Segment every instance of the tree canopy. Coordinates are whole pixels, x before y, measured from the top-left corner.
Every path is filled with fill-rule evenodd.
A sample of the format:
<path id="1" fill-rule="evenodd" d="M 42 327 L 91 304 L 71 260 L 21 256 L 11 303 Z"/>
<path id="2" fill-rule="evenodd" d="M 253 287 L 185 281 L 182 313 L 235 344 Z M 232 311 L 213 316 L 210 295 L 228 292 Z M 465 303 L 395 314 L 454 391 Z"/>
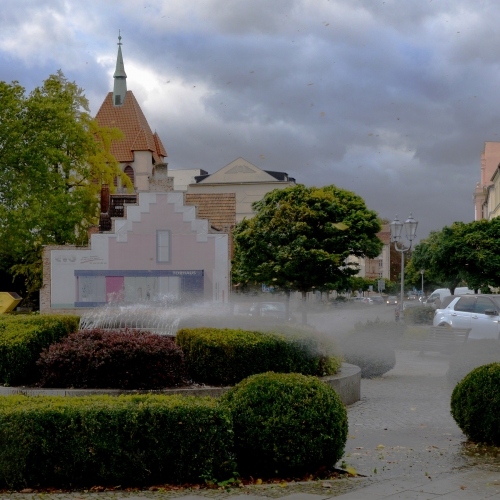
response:
<path id="1" fill-rule="evenodd" d="M 117 161 L 110 153 L 111 141 L 120 138 L 123 134 L 117 129 L 100 128 L 89 114 L 88 102 L 81 89 L 73 82 L 69 82 L 60 70 L 56 75 L 52 75 L 38 87 L 28 94 L 18 82 L 0 82 L 0 261 L 5 265 L 16 265 L 14 273 L 25 275 L 30 292 L 38 289 L 41 284 L 41 245 L 54 244 L 81 244 L 86 242 L 88 226 L 97 222 L 98 202 L 96 195 L 100 189 L 101 182 L 113 185 L 114 176 L 120 176 L 125 186 L 131 186 L 128 177 L 120 171 Z"/>
<path id="2" fill-rule="evenodd" d="M 355 263 L 347 264 L 349 257 L 375 257 L 379 255 L 383 244 L 376 234 L 381 228 L 376 212 L 367 209 L 364 200 L 354 193 L 332 185 L 319 188 L 300 185 L 270 192 L 261 200 L 252 205 L 257 214 L 251 219 L 245 219 L 237 225 L 233 232 L 235 248 L 233 264 L 233 281 L 245 282 L 252 281 L 274 285 L 284 289 L 298 290 L 304 294 L 314 288 L 321 290 L 336 289 L 345 289 L 350 277 L 358 273 Z"/>
<path id="3" fill-rule="evenodd" d="M 481 289 L 488 290 L 489 286 L 496 287 L 500 286 L 500 218 L 495 218 L 490 221 L 482 220 L 468 223 L 456 222 L 449 227 L 445 227 L 440 231 L 433 231 L 427 239 L 423 240 L 416 246 L 412 256 L 412 265 L 417 269 L 424 269 L 430 272 L 430 276 L 442 285 L 450 288 L 451 292 L 462 282 L 466 283 L 469 288 L 476 290 Z"/>

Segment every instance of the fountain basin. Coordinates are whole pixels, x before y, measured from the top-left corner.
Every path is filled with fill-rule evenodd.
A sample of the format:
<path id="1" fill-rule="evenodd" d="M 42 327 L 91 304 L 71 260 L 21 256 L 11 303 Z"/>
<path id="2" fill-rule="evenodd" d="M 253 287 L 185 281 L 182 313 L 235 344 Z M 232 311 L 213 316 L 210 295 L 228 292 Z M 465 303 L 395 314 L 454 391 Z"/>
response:
<path id="1" fill-rule="evenodd" d="M 98 395 L 113 395 L 111 396 L 138 394 L 152 394 L 218 397 L 230 389 L 230 387 L 194 386 L 189 387 L 171 388 L 160 390 L 132 390 L 110 389 L 55 389 L 23 387 L 0 387 L 0 396 L 14 395 L 37 396 L 69 396 L 67 397 Z M 360 392 L 361 372 L 360 368 L 354 365 L 346 363 L 342 363 L 342 367 L 337 374 L 319 378 L 321 380 L 334 388 L 345 405 L 350 405 L 360 400 Z"/>

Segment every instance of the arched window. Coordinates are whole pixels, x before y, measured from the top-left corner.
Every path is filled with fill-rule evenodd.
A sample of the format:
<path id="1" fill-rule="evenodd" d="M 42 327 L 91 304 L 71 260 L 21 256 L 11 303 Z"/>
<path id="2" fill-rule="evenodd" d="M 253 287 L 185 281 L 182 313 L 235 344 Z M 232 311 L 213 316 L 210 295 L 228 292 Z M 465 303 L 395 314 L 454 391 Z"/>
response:
<path id="1" fill-rule="evenodd" d="M 129 165 L 125 167 L 124 172 L 129 178 L 133 186 L 135 185 L 134 180 L 135 182 L 135 177 L 133 168 Z"/>

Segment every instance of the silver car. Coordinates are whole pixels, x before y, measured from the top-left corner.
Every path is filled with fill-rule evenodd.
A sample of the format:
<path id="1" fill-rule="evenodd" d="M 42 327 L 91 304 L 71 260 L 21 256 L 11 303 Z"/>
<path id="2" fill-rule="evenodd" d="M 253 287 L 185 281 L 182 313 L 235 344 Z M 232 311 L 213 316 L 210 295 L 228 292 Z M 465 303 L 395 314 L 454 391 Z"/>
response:
<path id="1" fill-rule="evenodd" d="M 445 308 L 436 310 L 433 322 L 433 326 L 447 326 L 455 328 L 470 328 L 469 340 L 480 339 L 499 339 L 500 327 L 500 295 L 465 295 L 453 297 L 451 301 L 447 304 Z"/>

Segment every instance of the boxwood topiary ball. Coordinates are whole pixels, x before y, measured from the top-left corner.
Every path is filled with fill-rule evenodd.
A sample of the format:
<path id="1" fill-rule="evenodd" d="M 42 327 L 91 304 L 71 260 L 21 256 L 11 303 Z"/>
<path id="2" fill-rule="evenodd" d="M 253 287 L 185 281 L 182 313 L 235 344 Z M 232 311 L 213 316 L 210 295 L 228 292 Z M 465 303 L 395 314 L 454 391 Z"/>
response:
<path id="1" fill-rule="evenodd" d="M 451 399 L 451 414 L 466 436 L 473 441 L 496 445 L 500 445 L 500 363 L 493 363 L 476 368 L 463 379 L 458 383 L 453 391 Z"/>
<path id="2" fill-rule="evenodd" d="M 233 415 L 237 461 L 241 472 L 257 474 L 295 473 L 315 471 L 321 466 L 332 467 L 342 457 L 347 437 L 348 426 L 346 409 L 334 389 L 314 377 L 297 374 L 279 374 L 271 372 L 251 376 L 241 382 L 221 397 L 221 404 L 229 408 Z"/>

